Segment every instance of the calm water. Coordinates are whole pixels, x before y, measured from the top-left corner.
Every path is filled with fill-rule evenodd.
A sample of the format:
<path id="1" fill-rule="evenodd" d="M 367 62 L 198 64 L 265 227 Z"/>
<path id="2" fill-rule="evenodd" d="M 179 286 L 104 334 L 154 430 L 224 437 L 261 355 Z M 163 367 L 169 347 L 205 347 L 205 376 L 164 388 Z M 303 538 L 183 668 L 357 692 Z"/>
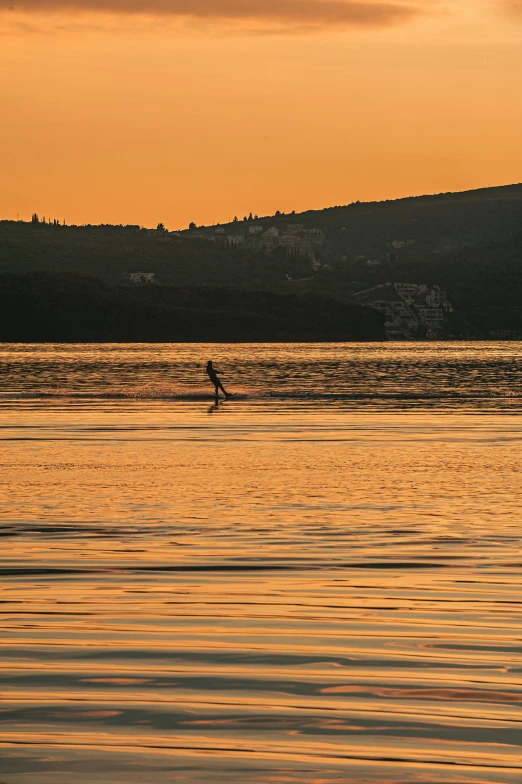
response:
<path id="1" fill-rule="evenodd" d="M 0 346 L 0 682 L 0 780 L 2 784 L 264 783 L 501 784 L 522 782 L 522 530 L 521 525 L 522 343 L 444 344 L 161 346 Z M 203 367 L 209 356 L 227 373 L 222 379 L 238 396 L 216 407 L 211 401 Z"/>

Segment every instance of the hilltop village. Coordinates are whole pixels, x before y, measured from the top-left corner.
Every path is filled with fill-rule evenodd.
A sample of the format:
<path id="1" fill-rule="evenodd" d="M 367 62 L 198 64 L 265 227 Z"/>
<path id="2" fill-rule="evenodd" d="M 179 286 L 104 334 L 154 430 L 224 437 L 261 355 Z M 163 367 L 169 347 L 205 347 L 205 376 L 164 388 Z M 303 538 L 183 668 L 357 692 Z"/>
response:
<path id="1" fill-rule="evenodd" d="M 236 315 L 250 319 L 254 307 L 260 319 L 249 323 L 249 334 L 260 337 L 297 334 L 295 324 L 285 316 L 300 302 L 299 336 L 356 334 L 353 326 L 343 332 L 341 312 L 354 315 L 351 323 L 371 315 L 364 335 L 382 334 L 393 340 L 460 339 L 522 339 L 522 184 L 462 193 L 409 198 L 386 202 L 358 203 L 305 212 L 246 217 L 226 224 L 201 226 L 191 223 L 188 228 L 170 232 L 162 222 L 152 229 L 136 225 L 67 225 L 61 220 L 39 219 L 35 213 L 32 221 L 0 221 L 0 275 L 11 276 L 6 284 L 23 296 L 23 286 L 37 287 L 38 275 L 80 276 L 70 284 L 79 293 L 87 277 L 109 287 L 122 308 L 146 307 L 159 324 L 164 310 L 181 308 L 183 324 L 198 310 L 188 334 L 195 336 L 202 312 L 217 314 L 208 320 L 208 335 L 216 336 L 217 325 L 224 323 L 222 309 L 230 291 L 227 335 L 236 333 L 232 327 Z M 327 310 L 310 302 L 336 302 L 341 308 L 325 333 Z M 57 284 L 67 291 L 66 279 L 47 278 L 41 281 L 50 302 Z M 93 302 L 110 294 L 93 284 L 90 288 Z M 304 318 L 307 309 L 314 312 L 319 320 Z M 16 282 L 12 276 L 33 276 Z M 278 308 L 277 320 L 269 321 Z"/>
<path id="2" fill-rule="evenodd" d="M 284 248 L 288 254 L 304 255 L 310 258 L 314 270 L 320 266 L 317 256 L 324 248 L 326 236 L 322 230 L 314 228 L 307 228 L 301 223 L 290 223 L 282 230 L 275 226 L 266 227 L 255 222 L 248 224 L 246 230 L 229 231 L 223 226 L 219 225 L 211 231 L 205 231 L 194 229 L 190 231 L 191 236 L 215 242 L 222 248 L 236 247 L 240 245 L 248 247 L 253 250 L 261 250 L 270 252 L 278 248 Z"/>
<path id="3" fill-rule="evenodd" d="M 385 328 L 388 339 L 399 340 L 408 340 L 416 338 L 433 339 L 447 336 L 449 331 L 448 317 L 454 312 L 447 293 L 438 286 L 425 283 L 401 282 L 389 282 L 351 293 L 354 302 L 371 307 L 383 314 L 385 318 Z M 269 254 L 283 248 L 285 255 L 302 256 L 309 260 L 310 278 L 324 270 L 332 269 L 331 264 L 325 260 L 333 255 L 327 245 L 327 233 L 319 228 L 306 228 L 303 223 L 289 223 L 283 228 L 248 221 L 234 222 L 226 227 L 221 225 L 203 229 L 192 227 L 187 234 L 193 238 L 209 241 L 222 248 L 236 248 L 240 246 Z M 369 258 L 362 254 L 357 254 L 356 261 L 370 268 L 382 266 L 386 260 L 396 261 L 399 253 L 414 246 L 415 239 L 391 239 L 385 246 L 385 258 Z M 151 283 L 154 279 L 144 273 L 133 273 L 129 279 L 135 283 Z M 336 261 L 347 263 L 350 259 L 341 252 Z"/>

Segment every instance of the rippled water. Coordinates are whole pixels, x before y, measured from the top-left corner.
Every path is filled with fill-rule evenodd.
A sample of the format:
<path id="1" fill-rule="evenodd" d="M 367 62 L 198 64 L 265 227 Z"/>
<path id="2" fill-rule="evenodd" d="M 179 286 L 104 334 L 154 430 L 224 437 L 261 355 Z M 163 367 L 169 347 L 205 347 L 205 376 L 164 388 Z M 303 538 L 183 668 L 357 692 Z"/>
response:
<path id="1" fill-rule="evenodd" d="M 0 346 L 0 693 L 0 781 L 4 784 L 99 784 L 253 782 L 320 784 L 339 782 L 520 784 L 522 780 L 521 455 L 522 372 L 521 343 L 413 344 L 352 345 Z M 208 357 L 226 372 L 223 381 L 238 396 L 215 406 L 203 370 Z"/>

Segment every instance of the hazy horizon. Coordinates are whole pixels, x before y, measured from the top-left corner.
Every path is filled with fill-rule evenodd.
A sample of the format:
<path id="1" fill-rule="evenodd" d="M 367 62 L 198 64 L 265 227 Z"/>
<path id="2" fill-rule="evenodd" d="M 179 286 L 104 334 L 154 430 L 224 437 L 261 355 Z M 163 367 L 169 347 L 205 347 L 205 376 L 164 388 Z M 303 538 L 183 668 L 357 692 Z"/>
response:
<path id="1" fill-rule="evenodd" d="M 481 186 L 476 188 L 453 191 L 442 191 L 430 193 L 419 193 L 391 198 L 384 197 L 379 199 L 357 200 L 350 202 L 313 207 L 305 207 L 298 212 L 294 210 L 282 211 L 280 217 L 289 217 L 310 212 L 318 212 L 324 210 L 347 207 L 355 203 L 368 204 L 375 204 L 396 201 L 403 199 L 427 198 L 441 196 L 448 194 L 454 195 L 481 190 L 515 187 L 522 184 L 522 182 L 513 182 Z M 15 220 L 22 222 L 31 222 L 35 214 L 40 222 L 57 220 L 69 227 L 93 225 L 134 225 L 129 221 L 123 221 L 119 224 L 112 224 L 108 221 L 102 219 L 97 223 L 90 224 L 86 221 L 74 223 L 67 221 L 66 216 L 61 218 L 44 211 L 34 211 L 29 215 L 17 215 L 15 219 L 11 217 L 0 217 L 0 221 Z M 234 222 L 234 217 L 210 223 L 202 223 L 194 221 L 198 227 L 227 224 Z M 188 226 L 172 226 L 166 225 L 166 229 L 172 231 L 181 231 L 186 230 Z M 261 220 L 276 216 L 275 212 L 256 215 L 256 219 Z M 152 220 L 149 225 L 139 224 L 142 228 L 155 228 L 160 221 Z M 239 222 L 243 222 L 245 216 L 234 213 Z"/>
<path id="2" fill-rule="evenodd" d="M 160 0 L 145 5 L 138 0 L 31 0 L 15 6 L 2 0 L 0 7 L 0 95 L 6 119 L 1 131 L 0 159 L 6 185 L 0 194 L 0 215 L 29 218 L 33 211 L 75 223 L 134 223 L 175 227 L 223 222 L 252 212 L 260 215 L 322 208 L 331 205 L 478 188 L 522 181 L 522 151 L 519 141 L 522 104 L 517 100 L 522 68 L 522 16 L 520 3 L 501 0 L 421 0 L 269 2 L 210 0 Z"/>

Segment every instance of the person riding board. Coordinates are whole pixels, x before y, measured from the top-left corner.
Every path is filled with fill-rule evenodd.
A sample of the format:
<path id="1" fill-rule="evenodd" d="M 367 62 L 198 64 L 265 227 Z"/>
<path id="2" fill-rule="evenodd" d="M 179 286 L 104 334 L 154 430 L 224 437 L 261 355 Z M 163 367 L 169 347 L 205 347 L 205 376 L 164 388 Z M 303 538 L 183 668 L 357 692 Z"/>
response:
<path id="1" fill-rule="evenodd" d="M 210 380 L 215 388 L 215 395 L 217 400 L 219 393 L 220 388 L 226 398 L 230 398 L 231 394 L 227 393 L 223 386 L 221 381 L 218 377 L 217 373 L 223 373 L 218 369 L 214 368 L 211 360 L 207 361 L 206 371 Z"/>

